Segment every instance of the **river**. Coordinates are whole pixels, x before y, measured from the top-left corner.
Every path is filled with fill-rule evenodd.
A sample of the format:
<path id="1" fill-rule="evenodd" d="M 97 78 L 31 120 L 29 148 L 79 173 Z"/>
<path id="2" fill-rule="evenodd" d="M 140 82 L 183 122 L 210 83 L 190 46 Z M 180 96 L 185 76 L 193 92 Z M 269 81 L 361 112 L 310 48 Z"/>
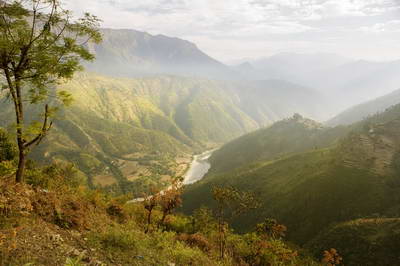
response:
<path id="1" fill-rule="evenodd" d="M 209 170 L 211 166 L 211 165 L 208 160 L 211 157 L 212 153 L 216 150 L 210 150 L 198 155 L 194 155 L 192 163 L 190 165 L 189 169 L 184 176 L 183 186 L 184 185 L 192 184 L 200 180 L 206 175 Z"/>
<path id="2" fill-rule="evenodd" d="M 202 153 L 203 154 L 194 155 L 191 163 L 189 169 L 184 176 L 184 181 L 183 179 L 182 185 L 187 185 L 192 184 L 200 180 L 206 175 L 209 170 L 211 166 L 211 165 L 208 161 L 212 154 L 216 149 L 212 149 L 214 150 L 209 150 Z M 130 203 L 141 202 L 145 200 L 145 198 L 136 198 L 127 202 Z M 163 194 L 165 192 L 164 191 L 169 189 L 171 188 L 167 188 L 159 193 Z M 150 198 L 153 196 L 149 196 Z"/>

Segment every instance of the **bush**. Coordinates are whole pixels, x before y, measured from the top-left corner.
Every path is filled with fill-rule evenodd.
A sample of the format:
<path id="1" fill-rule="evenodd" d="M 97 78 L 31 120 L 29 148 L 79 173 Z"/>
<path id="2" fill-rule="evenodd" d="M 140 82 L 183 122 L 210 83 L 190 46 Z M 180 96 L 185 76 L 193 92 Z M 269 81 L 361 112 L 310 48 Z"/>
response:
<path id="1" fill-rule="evenodd" d="M 111 205 L 107 207 L 106 211 L 108 215 L 115 218 L 121 223 L 125 221 L 126 221 L 127 217 L 124 210 L 120 205 L 116 204 L 111 204 Z"/>
<path id="2" fill-rule="evenodd" d="M 10 140 L 8 135 L 4 130 L 0 129 L 0 162 L 6 161 L 10 161 L 14 159 L 17 155 L 16 147 L 15 146 Z"/>
<path id="3" fill-rule="evenodd" d="M 209 252 L 211 250 L 212 246 L 209 242 L 204 236 L 199 233 L 191 234 L 185 234 L 185 233 L 177 236 L 177 240 L 184 242 L 191 247 L 196 247 L 205 252 Z"/>

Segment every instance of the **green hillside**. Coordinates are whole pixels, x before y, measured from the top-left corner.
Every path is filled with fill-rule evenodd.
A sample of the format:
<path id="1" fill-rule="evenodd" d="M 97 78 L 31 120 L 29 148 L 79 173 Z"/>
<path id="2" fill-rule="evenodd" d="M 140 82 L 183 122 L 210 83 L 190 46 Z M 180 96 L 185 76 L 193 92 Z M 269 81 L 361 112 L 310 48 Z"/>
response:
<path id="1" fill-rule="evenodd" d="M 199 183 L 189 186 L 186 192 L 184 209 L 187 213 L 201 205 L 213 206 L 212 201 L 203 200 L 209 194 L 212 187 L 216 185 L 230 185 L 257 193 L 263 203 L 262 209 L 242 219 L 237 219 L 234 223 L 237 229 L 244 231 L 250 228 L 265 217 L 275 218 L 289 228 L 288 238 L 300 244 L 304 244 L 332 224 L 359 218 L 375 216 L 383 216 L 398 217 L 400 203 L 398 182 L 399 168 L 400 137 L 398 133 L 400 128 L 400 106 L 396 106 L 384 113 L 373 117 L 361 124 L 354 125 L 352 132 L 348 134 L 334 146 L 316 150 L 313 145 L 307 152 L 282 155 L 272 161 L 267 153 L 266 158 L 262 161 L 250 163 L 240 168 L 218 173 L 212 173 Z M 287 127 L 287 131 L 275 133 L 280 136 L 294 134 L 293 127 Z M 290 144 L 293 140 L 289 137 L 287 142 L 282 144 Z M 308 136 L 303 138 L 305 142 L 309 141 Z M 254 134 L 259 140 L 261 135 Z"/>
<path id="2" fill-rule="evenodd" d="M 181 201 L 179 188 L 175 190 L 173 198 L 164 194 L 152 200 L 153 208 L 149 210 L 149 201 L 132 203 L 129 195 L 116 197 L 107 193 L 89 189 L 82 185 L 84 181 L 75 167 L 69 164 L 53 164 L 40 167 L 31 163 L 27 165 L 25 179 L 26 183 L 15 183 L 13 174 L 17 165 L 15 149 L 6 133 L 0 127 L 0 224 L 0 265 L 144 265 L 205 265 L 210 266 L 227 265 L 305 265 L 314 266 L 320 264 L 304 252 L 293 247 L 280 238 L 268 238 L 265 233 L 257 231 L 244 235 L 235 234 L 227 225 L 224 239 L 220 238 L 217 217 L 207 210 L 199 210 L 197 215 L 191 217 L 176 213 L 173 206 L 166 214 L 165 203 L 173 201 L 178 206 Z M 220 248 L 222 242 L 226 247 L 221 257 Z M 254 252 L 261 246 L 269 247 Z"/>
<path id="3" fill-rule="evenodd" d="M 397 265 L 400 260 L 398 250 L 400 243 L 400 219 L 396 218 L 372 218 L 370 219 L 360 219 L 336 225 L 323 232 L 310 242 L 307 247 L 314 252 L 316 256 L 319 256 L 321 251 L 334 246 L 342 256 L 347 265 L 353 266 L 362 265 L 368 266 L 383 265 Z"/>
<path id="4" fill-rule="evenodd" d="M 106 77 L 91 73 L 80 73 L 70 82 L 60 85 L 58 89 L 70 92 L 75 100 L 71 107 L 60 110 L 50 133 L 43 143 L 33 151 L 32 158 L 47 163 L 53 161 L 72 161 L 88 176 L 89 184 L 93 187 L 100 187 L 117 192 L 133 192 L 137 194 L 148 186 L 168 184 L 168 177 L 183 175 L 193 154 L 219 145 L 274 121 L 292 115 L 295 109 L 301 109 L 308 115 L 312 113 L 318 106 L 305 104 L 300 108 L 288 94 L 293 90 L 304 98 L 320 96 L 309 90 L 282 82 L 275 81 L 271 83 L 254 84 L 214 81 L 204 79 L 164 76 L 131 79 Z M 9 126 L 12 122 L 13 113 L 8 102 L 2 100 L 1 126 Z M 278 102 L 287 102 L 287 106 L 281 105 L 268 109 Z M 29 107 L 27 114 L 34 114 L 39 111 Z M 276 97 L 270 97 L 275 93 Z"/>
<path id="5" fill-rule="evenodd" d="M 290 153 L 297 153 L 312 149 L 317 149 L 327 147 L 332 145 L 349 131 L 351 127 L 340 127 L 332 128 L 324 127 L 320 124 L 312 120 L 303 117 L 299 115 L 296 115 L 291 118 L 277 122 L 270 126 L 258 130 L 240 137 L 223 146 L 213 154 L 210 160 L 212 167 L 210 171 L 214 173 L 225 171 L 259 161 L 271 160 Z"/>

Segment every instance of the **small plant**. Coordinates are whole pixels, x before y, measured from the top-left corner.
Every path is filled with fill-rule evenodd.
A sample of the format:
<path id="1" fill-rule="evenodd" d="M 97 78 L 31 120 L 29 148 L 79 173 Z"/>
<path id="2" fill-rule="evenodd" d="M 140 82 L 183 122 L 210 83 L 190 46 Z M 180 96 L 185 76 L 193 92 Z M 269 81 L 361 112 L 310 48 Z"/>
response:
<path id="1" fill-rule="evenodd" d="M 7 232 L 0 232 L 0 265 L 4 265 L 2 264 L 9 259 L 13 257 L 12 252 L 17 249 L 17 238 L 18 232 L 23 228 L 21 227 L 16 227 L 18 228 L 13 228 Z"/>
<path id="2" fill-rule="evenodd" d="M 336 249 L 332 248 L 330 250 L 326 251 L 323 252 L 323 258 L 321 262 L 324 264 L 322 265 L 333 266 L 342 264 L 343 259 L 339 254 Z"/>
<path id="3" fill-rule="evenodd" d="M 64 266 L 82 266 L 85 264 L 82 264 L 82 255 L 79 256 L 75 258 L 71 258 L 69 257 L 67 258 L 65 263 Z"/>

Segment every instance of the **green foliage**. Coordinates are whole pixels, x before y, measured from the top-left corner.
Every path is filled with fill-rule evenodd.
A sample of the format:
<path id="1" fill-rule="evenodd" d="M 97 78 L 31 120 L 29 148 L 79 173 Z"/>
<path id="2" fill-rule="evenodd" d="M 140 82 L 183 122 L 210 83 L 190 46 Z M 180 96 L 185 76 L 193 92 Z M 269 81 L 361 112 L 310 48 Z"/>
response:
<path id="1" fill-rule="evenodd" d="M 166 265 L 169 263 L 176 263 L 176 265 L 188 265 L 192 264 L 203 265 L 217 265 L 217 262 L 198 249 L 189 247 L 175 240 L 175 233 L 171 232 L 155 232 L 149 235 L 139 231 L 135 230 L 135 225 L 125 225 L 107 229 L 104 233 L 93 233 L 88 236 L 93 246 L 103 249 L 112 257 L 124 263 L 130 263 L 142 265 Z"/>
<path id="2" fill-rule="evenodd" d="M 54 94 L 52 87 L 56 85 L 62 80 L 71 79 L 74 73 L 81 69 L 81 60 L 91 60 L 95 58 L 84 45 L 90 41 L 97 43 L 101 41 L 101 36 L 97 29 L 99 25 L 99 21 L 95 16 L 85 13 L 84 17 L 72 22 L 69 11 L 62 9 L 60 1 L 38 0 L 19 1 L 9 0 L 0 2 L 0 15 L 2 19 L 0 23 L 0 53 L 2 59 L 0 63 L 1 77 L 4 83 L 0 85 L 8 94 L 8 99 L 12 100 L 16 123 L 15 132 L 17 137 L 19 161 L 15 179 L 19 182 L 23 181 L 26 157 L 32 145 L 38 145 L 46 135 L 52 126 L 51 119 L 54 115 L 57 108 L 49 105 L 59 105 L 68 104 L 72 101 L 70 94 L 64 90 Z M 39 118 L 35 118 L 27 121 L 25 115 L 26 107 L 30 105 L 37 105 L 42 104 L 45 112 L 39 114 Z"/>
<path id="3" fill-rule="evenodd" d="M 0 162 L 0 176 L 5 176 L 10 175 L 14 173 L 15 173 L 16 169 L 16 165 L 15 161 L 4 161 Z"/>
<path id="4" fill-rule="evenodd" d="M 55 165 L 38 169 L 28 164 L 30 172 L 35 173 L 36 177 L 41 176 L 41 182 L 30 185 L 0 180 L 0 213 L 4 214 L 0 220 L 0 257 L 1 263 L 21 264 L 33 261 L 41 265 L 78 265 L 90 263 L 117 265 L 228 265 L 312 265 L 296 255 L 296 251 L 280 240 L 269 240 L 259 248 L 261 241 L 265 241 L 258 234 L 239 235 L 232 232 L 228 225 L 226 233 L 226 256 L 220 260 L 217 245 L 219 238 L 218 228 L 212 213 L 206 209 L 199 209 L 193 218 L 182 215 L 169 214 L 165 222 L 164 230 L 154 230 L 148 233 L 144 233 L 146 213 L 142 203 L 125 203 L 130 197 L 113 197 L 109 194 L 91 190 L 84 187 L 71 185 L 68 178 L 72 170 Z M 163 209 L 158 207 L 154 211 L 155 220 L 163 219 Z M 75 249 L 74 253 L 66 254 L 65 245 Z M 7 247 L 12 247 L 5 257 Z M 16 231 L 22 230 L 23 234 Z"/>
<path id="5" fill-rule="evenodd" d="M 82 261 L 82 257 L 72 258 L 68 257 L 65 262 L 64 266 L 81 266 L 85 265 L 80 261 Z"/>
<path id="6" fill-rule="evenodd" d="M 26 175 L 26 182 L 35 186 L 38 186 L 47 189 L 51 188 L 54 189 L 62 185 L 65 185 L 71 188 L 76 188 L 80 186 L 84 186 L 87 184 L 87 180 L 86 176 L 77 169 L 71 164 L 64 164 L 60 163 L 58 164 L 54 164 L 40 168 L 34 165 L 28 167 Z"/>
<path id="7" fill-rule="evenodd" d="M 235 255 L 240 258 L 249 265 L 261 266 L 262 265 L 317 265 L 309 258 L 303 258 L 298 255 L 298 252 L 293 250 L 282 241 L 271 239 L 266 240 L 254 233 L 249 233 L 242 236 L 231 236 L 228 240 L 228 245 L 234 248 Z"/>
<path id="8" fill-rule="evenodd" d="M 11 174 L 15 173 L 16 168 L 16 164 L 15 160 L 17 153 L 15 145 L 11 142 L 9 136 L 6 131 L 5 131 L 0 128 L 0 177 L 3 176 L 11 175 Z"/>
<path id="9" fill-rule="evenodd" d="M 400 244 L 400 220 L 397 218 L 372 218 L 368 219 L 359 219 L 339 224 L 334 225 L 325 230 L 306 245 L 313 252 L 316 257 L 320 257 L 322 251 L 327 250 L 333 246 L 343 258 L 343 262 L 347 265 L 394 265 L 398 263 L 398 256 L 397 250 Z"/>
<path id="10" fill-rule="evenodd" d="M 193 228 L 193 232 L 200 232 L 205 234 L 208 235 L 211 233 L 213 229 L 217 227 L 217 222 L 213 215 L 213 214 L 212 210 L 205 207 L 201 207 L 201 208 L 195 210 L 193 214 L 193 223 L 192 221 Z"/>
<path id="11" fill-rule="evenodd" d="M 11 142 L 7 132 L 6 132 L 0 128 L 0 163 L 4 161 L 9 161 L 13 160 L 16 156 L 17 154 L 15 145 Z"/>

